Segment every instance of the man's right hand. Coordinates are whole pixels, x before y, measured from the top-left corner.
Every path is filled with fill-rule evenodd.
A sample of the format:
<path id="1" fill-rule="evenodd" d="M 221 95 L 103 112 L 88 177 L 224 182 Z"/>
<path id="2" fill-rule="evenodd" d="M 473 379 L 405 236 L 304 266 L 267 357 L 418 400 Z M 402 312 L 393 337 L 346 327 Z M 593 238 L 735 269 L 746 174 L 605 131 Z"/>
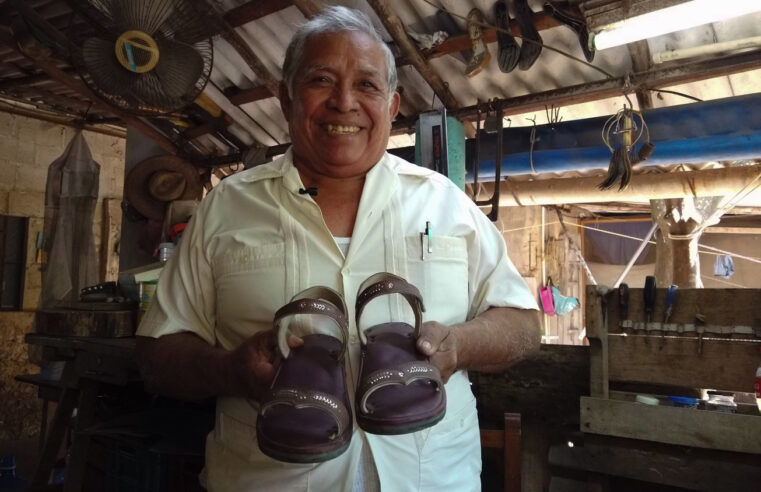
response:
<path id="1" fill-rule="evenodd" d="M 136 346 L 137 361 L 144 379 L 146 389 L 151 392 L 186 399 L 197 399 L 220 396 L 232 396 L 259 399 L 270 384 L 275 374 L 277 364 L 274 331 L 268 330 L 253 335 L 232 351 L 213 346 L 193 333 L 183 332 L 163 336 L 157 339 L 138 336 Z M 293 348 L 300 346 L 303 342 L 300 338 L 290 336 L 287 343 Z"/>
<path id="2" fill-rule="evenodd" d="M 240 387 L 245 395 L 258 401 L 271 383 L 276 371 L 276 364 L 279 357 L 274 330 L 268 330 L 254 334 L 230 353 L 230 358 L 233 374 L 237 379 Z M 296 348 L 304 343 L 299 337 L 289 336 L 288 345 L 292 348 Z"/>

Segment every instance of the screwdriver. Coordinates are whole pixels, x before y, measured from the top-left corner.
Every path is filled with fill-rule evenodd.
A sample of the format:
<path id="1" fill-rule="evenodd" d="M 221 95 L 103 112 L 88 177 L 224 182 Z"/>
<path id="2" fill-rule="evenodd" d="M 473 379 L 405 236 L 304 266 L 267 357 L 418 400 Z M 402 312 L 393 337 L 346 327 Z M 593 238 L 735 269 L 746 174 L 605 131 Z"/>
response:
<path id="1" fill-rule="evenodd" d="M 627 283 L 620 283 L 618 290 L 619 306 L 619 310 L 621 326 L 625 328 L 631 327 L 631 320 L 629 320 L 629 289 Z"/>
<path id="2" fill-rule="evenodd" d="M 676 299 L 677 286 L 672 284 L 669 288 L 666 301 L 666 307 L 664 315 L 664 325 L 669 321 L 672 311 L 672 309 Z"/>
<path id="3" fill-rule="evenodd" d="M 672 284 L 668 290 L 666 302 L 666 308 L 664 314 L 663 328 L 661 333 L 662 341 L 665 336 L 666 326 L 670 318 L 672 311 L 673 306 L 676 299 L 677 286 Z"/>
<path id="4" fill-rule="evenodd" d="M 646 278 L 644 290 L 643 295 L 644 307 L 644 311 L 646 316 L 646 320 L 648 323 L 652 321 L 656 296 L 656 276 L 647 276 Z"/>

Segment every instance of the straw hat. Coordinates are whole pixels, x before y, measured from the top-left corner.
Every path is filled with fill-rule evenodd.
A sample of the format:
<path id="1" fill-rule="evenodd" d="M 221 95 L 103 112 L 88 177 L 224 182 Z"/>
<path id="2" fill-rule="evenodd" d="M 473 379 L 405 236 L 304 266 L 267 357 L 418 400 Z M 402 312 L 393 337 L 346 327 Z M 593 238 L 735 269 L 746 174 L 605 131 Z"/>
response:
<path id="1" fill-rule="evenodd" d="M 157 220 L 163 220 L 167 203 L 176 200 L 197 199 L 201 198 L 202 186 L 197 169 L 191 164 L 175 156 L 165 155 L 146 159 L 133 167 L 126 176 L 124 194 L 126 201 L 145 217 Z"/>

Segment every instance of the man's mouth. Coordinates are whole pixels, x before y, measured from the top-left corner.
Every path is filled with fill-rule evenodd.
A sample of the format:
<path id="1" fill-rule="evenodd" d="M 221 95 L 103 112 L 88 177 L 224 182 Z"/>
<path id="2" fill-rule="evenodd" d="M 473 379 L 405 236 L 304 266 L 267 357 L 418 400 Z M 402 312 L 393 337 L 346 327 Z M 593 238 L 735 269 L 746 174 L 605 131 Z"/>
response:
<path id="1" fill-rule="evenodd" d="M 361 128 L 357 126 L 345 125 L 341 125 L 325 124 L 321 126 L 330 134 L 333 135 L 350 135 L 355 134 L 359 132 Z"/>

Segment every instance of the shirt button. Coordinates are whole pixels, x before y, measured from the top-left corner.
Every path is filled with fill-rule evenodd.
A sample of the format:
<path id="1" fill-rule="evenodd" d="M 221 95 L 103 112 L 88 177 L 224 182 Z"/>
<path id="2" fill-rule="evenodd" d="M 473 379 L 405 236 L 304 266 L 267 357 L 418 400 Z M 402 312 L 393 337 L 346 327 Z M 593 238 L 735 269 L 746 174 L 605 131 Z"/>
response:
<path id="1" fill-rule="evenodd" d="M 355 334 L 351 334 L 349 338 L 350 343 L 355 344 L 353 343 L 357 343 L 357 335 Z"/>

